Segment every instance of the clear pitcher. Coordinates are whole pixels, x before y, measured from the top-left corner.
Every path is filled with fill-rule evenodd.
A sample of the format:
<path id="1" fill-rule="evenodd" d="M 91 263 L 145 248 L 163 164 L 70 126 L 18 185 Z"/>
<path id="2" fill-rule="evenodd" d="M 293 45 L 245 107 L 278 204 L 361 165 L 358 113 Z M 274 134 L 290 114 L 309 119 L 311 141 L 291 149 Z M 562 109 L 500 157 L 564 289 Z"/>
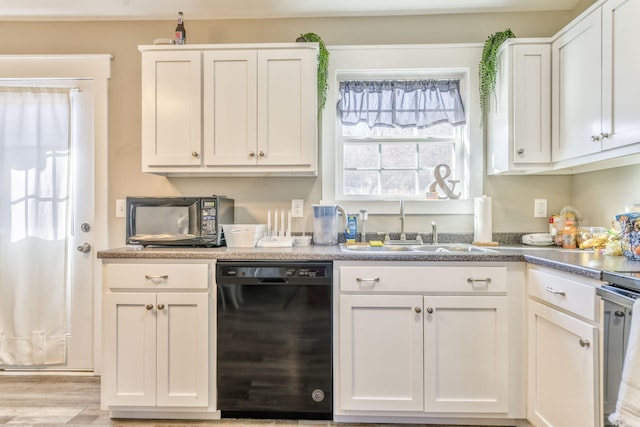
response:
<path id="1" fill-rule="evenodd" d="M 339 233 L 344 232 L 347 227 L 347 215 L 344 209 L 338 205 L 317 205 L 312 205 L 314 218 L 313 223 L 313 239 L 315 245 L 334 245 L 338 243 L 338 239 Z M 339 213 L 342 214 L 342 228 L 340 225 Z"/>

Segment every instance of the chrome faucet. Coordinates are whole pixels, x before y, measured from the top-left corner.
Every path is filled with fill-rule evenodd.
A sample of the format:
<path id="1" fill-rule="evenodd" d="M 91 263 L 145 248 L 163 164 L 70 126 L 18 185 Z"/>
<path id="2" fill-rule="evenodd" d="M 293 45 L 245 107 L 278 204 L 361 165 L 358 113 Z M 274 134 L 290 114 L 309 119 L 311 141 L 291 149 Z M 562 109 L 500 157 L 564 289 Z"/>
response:
<path id="1" fill-rule="evenodd" d="M 405 227 L 405 219 L 404 204 L 404 200 L 402 197 L 400 200 L 400 219 L 401 225 L 400 240 L 406 240 Z"/>
<path id="2" fill-rule="evenodd" d="M 432 244 L 438 244 L 438 239 L 437 226 L 435 221 L 433 221 L 431 222 L 432 228 Z"/>

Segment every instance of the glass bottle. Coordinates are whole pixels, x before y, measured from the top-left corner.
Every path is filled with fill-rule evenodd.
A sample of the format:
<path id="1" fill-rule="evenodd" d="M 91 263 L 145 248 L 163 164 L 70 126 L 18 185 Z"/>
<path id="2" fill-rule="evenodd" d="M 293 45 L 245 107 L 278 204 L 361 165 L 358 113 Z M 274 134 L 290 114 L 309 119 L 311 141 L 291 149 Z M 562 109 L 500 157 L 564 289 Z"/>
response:
<path id="1" fill-rule="evenodd" d="M 178 22 L 175 30 L 175 34 L 174 43 L 177 45 L 182 45 L 186 44 L 186 31 L 184 27 L 183 20 L 183 12 L 178 12 Z"/>

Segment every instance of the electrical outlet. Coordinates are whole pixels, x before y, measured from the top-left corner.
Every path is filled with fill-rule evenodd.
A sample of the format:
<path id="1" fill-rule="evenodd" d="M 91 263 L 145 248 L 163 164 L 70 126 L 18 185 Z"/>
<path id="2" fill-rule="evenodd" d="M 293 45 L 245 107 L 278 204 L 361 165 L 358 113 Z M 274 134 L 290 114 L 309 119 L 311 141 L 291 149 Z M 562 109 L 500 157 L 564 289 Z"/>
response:
<path id="1" fill-rule="evenodd" d="M 547 217 L 548 216 L 547 209 L 547 199 L 534 199 L 534 217 L 539 218 Z"/>
<path id="2" fill-rule="evenodd" d="M 125 200 L 123 199 L 117 199 L 116 202 L 116 214 L 115 212 L 116 217 L 120 218 L 124 218 L 126 213 Z"/>
<path id="3" fill-rule="evenodd" d="M 300 218 L 303 217 L 303 213 L 304 199 L 292 199 L 292 217 L 296 218 Z"/>

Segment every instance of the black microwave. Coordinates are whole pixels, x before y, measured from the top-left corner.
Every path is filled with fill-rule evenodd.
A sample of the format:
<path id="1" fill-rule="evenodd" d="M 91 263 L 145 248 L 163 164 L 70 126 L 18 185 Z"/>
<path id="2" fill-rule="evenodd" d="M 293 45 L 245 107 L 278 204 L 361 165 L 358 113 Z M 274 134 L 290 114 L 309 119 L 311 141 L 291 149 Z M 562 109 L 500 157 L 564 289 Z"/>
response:
<path id="1" fill-rule="evenodd" d="M 197 246 L 208 247 L 223 246 L 225 242 L 221 224 L 234 224 L 234 200 L 220 195 L 210 197 L 126 197 L 126 244 L 142 245 L 171 246 Z"/>

